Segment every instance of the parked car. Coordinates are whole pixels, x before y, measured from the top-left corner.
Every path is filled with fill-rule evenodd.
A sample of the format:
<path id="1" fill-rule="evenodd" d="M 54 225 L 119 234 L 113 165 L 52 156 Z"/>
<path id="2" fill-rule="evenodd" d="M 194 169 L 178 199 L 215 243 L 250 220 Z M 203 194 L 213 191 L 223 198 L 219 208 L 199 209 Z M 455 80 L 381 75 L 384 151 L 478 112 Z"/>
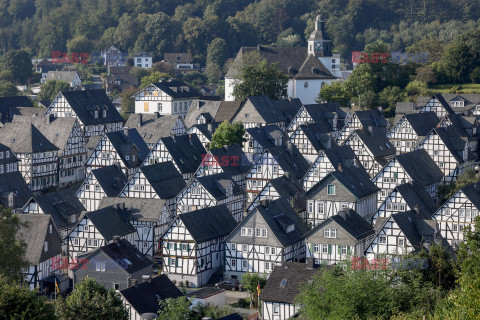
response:
<path id="1" fill-rule="evenodd" d="M 225 280 L 215 284 L 216 287 L 219 288 L 229 290 L 237 291 L 241 290 L 241 286 L 239 281 L 237 280 Z"/>

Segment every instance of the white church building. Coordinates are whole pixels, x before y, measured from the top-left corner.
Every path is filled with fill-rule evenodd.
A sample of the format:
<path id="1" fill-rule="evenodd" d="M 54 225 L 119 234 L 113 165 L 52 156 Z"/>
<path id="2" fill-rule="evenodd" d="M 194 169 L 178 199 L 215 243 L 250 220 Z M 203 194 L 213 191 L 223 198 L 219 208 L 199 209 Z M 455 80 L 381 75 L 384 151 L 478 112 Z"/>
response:
<path id="1" fill-rule="evenodd" d="M 242 47 L 236 57 L 235 61 L 225 77 L 225 101 L 234 101 L 235 97 L 233 93 L 234 87 L 238 82 L 239 66 L 243 65 L 243 56 L 249 53 L 257 51 L 261 58 L 266 59 L 268 63 L 277 63 L 280 70 L 289 77 L 287 88 L 288 97 L 295 98 L 299 98 L 303 104 L 311 104 L 315 103 L 319 93 L 324 86 L 340 79 L 342 75 L 340 68 L 340 55 L 332 53 L 333 42 L 328 37 L 325 32 L 325 24 L 321 17 L 317 16 L 315 23 L 315 29 L 308 40 L 308 47 L 266 47 L 259 45 L 256 47 Z"/>

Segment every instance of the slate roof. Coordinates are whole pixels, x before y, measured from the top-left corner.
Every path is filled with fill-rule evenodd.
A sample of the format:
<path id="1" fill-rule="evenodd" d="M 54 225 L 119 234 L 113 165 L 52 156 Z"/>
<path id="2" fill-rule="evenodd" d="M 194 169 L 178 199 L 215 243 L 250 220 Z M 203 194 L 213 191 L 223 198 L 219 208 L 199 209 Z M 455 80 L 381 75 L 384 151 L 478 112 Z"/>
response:
<path id="1" fill-rule="evenodd" d="M 338 118 L 337 123 L 337 129 L 340 130 L 342 129 L 346 115 L 345 111 L 343 110 L 341 106 L 338 102 L 332 103 L 310 104 L 303 106 L 310 116 L 314 122 L 320 125 L 325 128 L 321 131 L 333 132 L 333 119 L 336 114 Z"/>
<path id="2" fill-rule="evenodd" d="M 213 132 L 209 130 L 208 124 L 197 124 L 191 127 L 194 128 L 195 128 L 203 134 L 208 141 L 211 141 L 213 134 Z M 213 126 L 212 130 L 214 131 L 216 128 L 216 126 Z"/>
<path id="3" fill-rule="evenodd" d="M 462 137 L 461 133 L 453 126 L 446 127 L 441 127 L 433 129 L 438 135 L 444 143 L 447 148 L 448 148 L 452 155 L 458 163 L 463 163 L 464 159 L 463 158 L 463 152 L 465 148 L 466 142 L 467 144 L 466 138 Z M 474 156 L 469 154 L 470 159 Z"/>
<path id="4" fill-rule="evenodd" d="M 339 146 L 337 145 L 331 145 L 333 146 L 322 151 L 328 159 L 334 168 L 337 168 L 340 163 L 344 166 L 354 165 L 355 160 L 358 166 L 363 167 L 359 161 L 357 161 L 357 158 L 353 150 L 350 146 L 344 145 Z"/>
<path id="5" fill-rule="evenodd" d="M 103 137 L 104 136 L 97 135 L 95 136 L 90 136 L 86 144 L 87 154 L 87 159 L 89 158 L 95 149 L 96 147 Z"/>
<path id="6" fill-rule="evenodd" d="M 104 208 L 89 212 L 85 212 L 85 216 L 90 219 L 95 227 L 100 233 L 107 241 L 112 240 L 114 236 L 123 236 L 135 232 L 135 228 L 128 223 L 124 218 L 122 214 L 113 206 L 109 206 Z"/>
<path id="7" fill-rule="evenodd" d="M 451 106 L 451 101 L 464 101 L 464 107 L 459 107 L 451 108 L 453 112 L 458 113 L 464 113 L 464 114 L 470 111 L 475 107 L 480 104 L 480 94 L 465 94 L 461 93 L 461 94 L 452 93 L 452 94 L 447 93 L 443 93 L 436 96 L 441 95 L 445 102 L 450 106 Z"/>
<path id="8" fill-rule="evenodd" d="M 42 210 L 44 214 L 50 215 L 55 225 L 58 229 L 62 229 L 73 226 L 69 218 L 73 215 L 79 216 L 82 212 L 86 210 L 73 191 L 69 189 L 60 189 L 53 192 L 36 195 L 32 198 Z"/>
<path id="9" fill-rule="evenodd" d="M 239 195 L 243 193 L 242 189 L 232 178 L 228 173 L 223 172 L 217 174 L 209 175 L 196 178 L 199 183 L 204 187 L 206 191 L 212 195 L 217 201 L 220 201 L 227 198 L 226 192 L 225 190 L 230 187 L 232 188 L 232 195 Z"/>
<path id="10" fill-rule="evenodd" d="M 290 143 L 290 150 L 282 146 L 279 146 L 268 148 L 267 149 L 274 158 L 278 164 L 283 170 L 284 172 L 288 172 L 293 175 L 294 178 L 299 179 L 303 178 L 310 167 L 308 163 L 298 150 L 296 146 Z"/>
<path id="11" fill-rule="evenodd" d="M 69 84 L 73 82 L 75 78 L 75 76 L 79 74 L 75 71 L 49 71 L 46 76 L 45 81 L 54 80 L 58 80 L 69 83 Z"/>
<path id="12" fill-rule="evenodd" d="M 415 102 L 397 102 L 395 112 L 398 114 L 407 114 L 413 112 L 417 107 L 417 103 Z"/>
<path id="13" fill-rule="evenodd" d="M 216 113 L 214 116 L 214 121 L 216 122 L 231 121 L 240 107 L 241 107 L 242 103 L 241 101 L 221 101 Z"/>
<path id="14" fill-rule="evenodd" d="M 288 199 L 282 198 L 271 201 L 267 201 L 265 205 L 259 204 L 236 228 L 228 237 L 227 241 L 232 238 L 249 219 L 255 219 L 255 215 L 260 215 L 266 222 L 268 226 L 273 233 L 269 235 L 268 239 L 263 239 L 255 237 L 242 237 L 242 243 L 249 244 L 258 244 L 257 241 L 264 242 L 262 241 L 271 242 L 277 239 L 284 248 L 303 239 L 308 230 L 304 223 L 291 206 Z M 294 225 L 294 230 L 287 233 L 285 228 L 290 225 Z"/>
<path id="15" fill-rule="evenodd" d="M 426 150 L 422 149 L 418 149 L 408 153 L 401 154 L 396 156 L 396 159 L 398 162 L 404 169 L 411 178 L 412 180 L 420 183 L 425 186 L 428 186 L 435 183 L 439 182 L 443 177 L 443 173 L 433 160 L 429 155 Z"/>
<path id="16" fill-rule="evenodd" d="M 410 243 L 415 249 L 419 249 L 426 237 L 431 237 L 432 241 L 435 235 L 436 227 L 435 227 L 437 222 L 433 220 L 421 219 L 414 210 L 409 211 L 397 213 L 391 215 L 391 219 L 393 219 L 401 230 Z"/>
<path id="17" fill-rule="evenodd" d="M 131 129 L 126 129 L 118 131 L 104 133 L 121 158 L 122 160 L 129 168 L 136 167 L 142 164 L 150 152 L 149 148 L 135 127 Z M 128 161 L 125 156 L 130 155 L 131 151 L 134 146 L 138 149 L 138 158 L 134 164 L 132 161 L 131 156 Z"/>
<path id="18" fill-rule="evenodd" d="M 186 186 L 186 184 L 182 176 L 175 167 L 171 161 L 150 165 L 141 167 L 139 168 L 152 187 L 161 199 L 170 199 L 177 196 Z"/>
<path id="19" fill-rule="evenodd" d="M 311 268 L 307 263 L 291 262 L 285 262 L 281 265 L 275 266 L 267 281 L 266 285 L 261 291 L 260 296 L 260 300 L 264 301 L 282 303 L 294 304 L 295 297 L 300 293 L 301 285 L 306 283 L 318 274 L 323 269 L 319 268 Z M 284 286 L 281 285 L 283 280 L 287 280 Z"/>
<path id="20" fill-rule="evenodd" d="M 298 126 L 297 130 L 300 130 L 305 136 L 311 144 L 314 149 L 318 152 L 327 148 L 332 145 L 332 139 L 329 133 L 325 131 L 325 127 L 317 123 L 310 123 L 304 124 Z"/>
<path id="21" fill-rule="evenodd" d="M 243 317 L 241 316 L 237 313 L 233 313 L 233 314 L 223 317 L 216 319 L 219 320 L 243 320 Z"/>
<path id="22" fill-rule="evenodd" d="M 237 112 L 234 118 L 235 121 L 262 123 L 265 124 L 288 123 L 296 114 L 300 108 L 300 105 L 296 102 L 291 104 L 289 100 L 271 100 L 267 95 L 263 95 L 259 96 L 250 96 L 244 101 L 241 108 Z M 259 116 L 250 114 L 250 118 L 246 118 L 243 110 L 252 107 L 255 109 Z"/>
<path id="23" fill-rule="evenodd" d="M 367 128 L 369 126 L 375 127 L 384 128 L 388 127 L 389 123 L 387 119 L 385 119 L 380 111 L 376 110 L 362 110 L 358 111 L 354 111 L 363 128 Z"/>
<path id="24" fill-rule="evenodd" d="M 192 292 L 186 294 L 186 297 L 200 299 L 204 299 L 216 294 L 226 291 L 227 290 L 215 287 L 206 287 L 202 288 Z"/>
<path id="25" fill-rule="evenodd" d="M 202 156 L 207 153 L 204 147 L 198 138 L 196 134 L 187 134 L 170 137 L 172 136 L 161 138 L 161 141 L 169 152 L 173 160 L 182 174 L 196 172 L 202 161 Z"/>
<path id="26" fill-rule="evenodd" d="M 134 245 L 130 244 L 127 240 L 123 239 L 119 239 L 118 243 L 113 242 L 97 249 L 92 251 L 78 256 L 84 258 L 85 258 L 90 256 L 99 251 L 101 251 L 107 255 L 113 261 L 118 264 L 122 266 L 127 273 L 132 274 L 141 270 L 149 267 L 153 265 L 153 262 L 149 259 L 137 249 Z M 126 262 L 127 259 L 130 263 Z"/>
<path id="27" fill-rule="evenodd" d="M 479 192 L 480 186 L 477 184 L 478 185 L 472 184 L 468 185 L 461 189 L 461 190 L 477 209 L 480 209 L 480 190 Z"/>
<path id="28" fill-rule="evenodd" d="M 382 129 L 373 126 L 371 133 L 367 128 L 354 130 L 359 139 L 363 142 L 364 146 L 372 153 L 375 159 L 379 159 L 395 155 L 396 153 L 396 149 L 387 137 Z"/>
<path id="29" fill-rule="evenodd" d="M 222 157 L 226 156 L 229 161 L 228 165 L 222 167 L 223 171 L 230 174 L 231 176 L 245 174 L 249 171 L 252 166 L 252 164 L 248 159 L 240 145 L 234 145 L 230 146 L 225 146 L 221 148 L 214 149 L 209 151 L 214 158 L 218 157 L 221 161 Z M 212 160 L 205 157 L 205 161 Z M 235 165 L 236 162 L 239 165 Z"/>
<path id="30" fill-rule="evenodd" d="M 326 187 L 321 183 L 330 176 L 333 176 L 337 180 L 353 195 L 358 199 L 371 195 L 379 191 L 379 188 L 373 183 L 363 167 L 348 166 L 341 169 L 343 170 L 337 170 L 329 173 L 309 190 L 306 192 L 305 196 L 309 199 L 315 199 L 320 200 L 319 195 L 320 191 Z"/>
<path id="31" fill-rule="evenodd" d="M 47 109 L 46 108 L 42 106 L 43 107 L 11 107 L 9 111 L 9 114 L 15 118 L 15 117 L 19 116 L 36 117 L 40 117 L 44 115 Z"/>
<path id="32" fill-rule="evenodd" d="M 15 193 L 14 200 L 14 208 L 22 208 L 25 204 L 32 196 L 32 194 L 23 177 L 21 173 L 17 171 L 18 172 L 13 172 L 5 173 L 0 175 L 0 202 L 4 207 L 8 207 L 8 200 L 7 195 L 11 192 Z"/>
<path id="33" fill-rule="evenodd" d="M 420 211 L 420 215 L 426 218 L 430 218 L 438 206 L 428 193 L 424 186 L 416 181 L 411 183 L 407 183 L 400 185 L 396 186 L 395 188 L 401 195 L 410 208 L 417 206 Z"/>
<path id="34" fill-rule="evenodd" d="M 173 129 L 175 125 L 177 120 L 180 119 L 183 121 L 182 117 L 178 115 L 170 115 L 158 116 L 154 114 L 144 114 L 132 113 L 129 118 L 125 124 L 125 127 L 130 128 L 135 128 L 143 139 L 147 144 L 156 144 L 162 137 L 166 137 L 170 136 Z"/>
<path id="35" fill-rule="evenodd" d="M 184 82 L 179 80 L 171 80 L 165 81 L 151 83 L 156 87 L 161 90 L 166 94 L 171 97 L 175 99 L 190 98 L 197 98 L 201 96 L 201 94 Z"/>
<path id="36" fill-rule="evenodd" d="M 107 197 L 114 197 L 118 196 L 125 186 L 128 180 L 127 177 L 119 167 L 115 165 L 111 165 L 91 170 L 91 172 L 94 176 L 102 188 L 105 193 Z"/>
<path id="37" fill-rule="evenodd" d="M 63 152 L 67 146 L 68 140 L 76 122 L 76 118 L 56 118 L 51 115 L 36 117 L 22 116 L 15 116 L 12 123 L 31 123 L 40 131 L 42 135 L 58 148 L 59 152 L 58 153 L 59 156 L 63 155 Z"/>
<path id="38" fill-rule="evenodd" d="M 242 105 L 242 101 L 218 101 L 202 100 L 198 100 L 193 102 L 187 113 L 184 120 L 187 128 L 191 128 L 193 126 L 197 124 L 197 117 L 202 114 L 208 114 L 212 118 L 215 123 L 226 121 L 231 121 L 239 109 Z"/>
<path id="39" fill-rule="evenodd" d="M 417 113 L 405 114 L 404 116 L 418 136 L 424 137 L 434 128 L 435 128 L 440 121 L 435 112 L 431 111 L 429 112 Z"/>
<path id="40" fill-rule="evenodd" d="M 162 209 L 167 202 L 165 199 L 146 199 L 138 198 L 116 197 L 103 197 L 99 205 L 98 209 L 100 209 L 114 205 L 114 206 L 118 205 L 123 213 L 127 220 L 132 221 L 130 220 L 146 221 L 155 222 L 159 221 Z"/>
<path id="41" fill-rule="evenodd" d="M 18 232 L 17 237 L 25 242 L 27 246 L 26 248 L 25 257 L 29 264 L 30 265 L 38 265 L 41 261 L 42 254 L 44 250 L 44 244 L 48 229 L 49 224 L 51 219 L 49 215 L 35 214 L 19 214 L 18 217 L 21 222 L 27 222 L 28 224 L 26 228 L 21 228 Z M 55 251 L 61 252 L 61 246 L 54 247 L 55 243 L 49 243 L 49 248 L 48 246 L 49 253 Z"/>
<path id="42" fill-rule="evenodd" d="M 473 134 L 473 129 L 477 127 L 477 117 L 470 117 L 464 116 L 457 114 L 448 114 L 444 117 L 449 120 L 458 132 L 462 137 L 469 137 L 476 136 L 479 134 Z"/>
<path id="43" fill-rule="evenodd" d="M 0 129 L 0 142 L 11 148 L 14 153 L 33 153 L 53 151 L 58 151 L 59 149 L 42 134 L 39 129 L 30 123 L 23 123 L 13 122 L 11 123 L 7 123 L 2 127 Z"/>
<path id="44" fill-rule="evenodd" d="M 163 274 L 150 280 L 123 290 L 119 292 L 138 314 L 151 313 L 157 314 L 159 307 L 159 300 L 165 300 L 172 297 L 174 299 L 183 296 L 181 292 L 171 281 L 165 274 Z"/>
<path id="45" fill-rule="evenodd" d="M 12 117 L 11 110 L 16 108 L 19 107 L 23 107 L 34 108 L 34 106 L 30 100 L 27 96 L 14 96 L 10 97 L 0 97 L 0 121 L 3 123 Z"/>
<path id="46" fill-rule="evenodd" d="M 110 123 L 124 123 L 123 119 L 111 101 L 106 94 L 104 90 L 86 90 L 82 91 L 66 91 L 60 92 L 67 101 L 77 116 L 84 125 L 94 125 Z M 102 116 L 102 111 L 99 110 L 107 109 L 107 115 L 104 119 Z M 94 111 L 96 110 L 100 111 L 97 119 L 94 116 Z"/>
<path id="47" fill-rule="evenodd" d="M 255 127 L 246 129 L 246 132 L 259 144 L 264 148 L 269 147 L 275 147 L 275 138 L 280 138 L 284 142 L 286 141 L 286 137 L 282 130 L 276 125 L 267 125 L 265 126 Z"/>
<path id="48" fill-rule="evenodd" d="M 208 207 L 194 211 L 181 214 L 176 217 L 181 220 L 196 243 L 200 243 L 228 235 L 237 225 L 235 220 L 225 204 L 217 206 Z"/>
<path id="49" fill-rule="evenodd" d="M 293 205 L 294 211 L 298 213 L 306 211 L 306 198 L 303 197 L 304 191 L 300 183 L 287 178 L 284 176 L 280 177 L 276 178 L 269 181 L 268 184 L 271 184 L 275 189 L 281 198 L 289 199 L 289 201 L 293 198 Z"/>
<path id="50" fill-rule="evenodd" d="M 330 221 L 334 221 L 341 227 L 349 234 L 358 241 L 363 239 L 375 233 L 373 226 L 357 213 L 351 209 L 347 209 L 345 210 L 340 210 L 337 214 L 330 217 L 322 223 L 316 226 L 306 234 L 305 238 L 308 239 L 308 238 L 324 228 L 325 224 L 326 224 Z"/>
<path id="51" fill-rule="evenodd" d="M 173 65 L 174 66 L 174 68 L 177 63 L 184 64 L 189 64 L 193 61 L 192 57 L 190 53 L 165 53 L 164 56 L 164 61 L 169 63 Z"/>
<path id="52" fill-rule="evenodd" d="M 265 59 L 270 64 L 277 63 L 280 70 L 290 78 L 297 79 L 336 79 L 320 61 L 314 56 L 308 54 L 308 47 L 265 47 L 260 45 L 257 47 L 241 47 L 236 57 L 233 65 L 227 73 L 226 77 L 231 78 L 236 78 L 239 72 L 234 66 L 241 66 L 243 61 L 243 55 L 252 52 L 258 52 L 261 58 Z"/>

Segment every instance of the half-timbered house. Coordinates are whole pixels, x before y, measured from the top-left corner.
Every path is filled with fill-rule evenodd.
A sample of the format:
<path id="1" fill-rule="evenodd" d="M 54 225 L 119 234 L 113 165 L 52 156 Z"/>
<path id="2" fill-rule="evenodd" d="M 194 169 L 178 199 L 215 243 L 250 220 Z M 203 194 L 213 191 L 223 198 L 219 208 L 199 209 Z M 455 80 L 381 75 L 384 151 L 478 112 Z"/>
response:
<path id="1" fill-rule="evenodd" d="M 348 114 L 345 120 L 345 124 L 342 129 L 337 139 L 338 144 L 343 144 L 350 135 L 351 132 L 358 129 L 368 129 L 368 127 L 376 127 L 381 134 L 385 135 L 389 127 L 389 122 L 383 116 L 381 111 L 377 110 L 363 110 L 361 111 L 356 111 L 350 114 Z"/>
<path id="2" fill-rule="evenodd" d="M 211 142 L 214 130 L 214 128 L 213 124 L 209 123 L 207 124 L 197 124 L 191 127 L 187 132 L 189 134 L 196 134 L 198 138 L 206 150 Z"/>
<path id="3" fill-rule="evenodd" d="M 235 122 L 239 121 L 243 123 L 246 129 L 258 126 L 272 125 L 276 125 L 284 130 L 297 113 L 301 106 L 301 103 L 299 99 L 285 100 L 271 100 L 266 94 L 261 96 L 252 96 L 247 98 L 242 104 L 242 105 L 233 118 L 231 122 Z"/>
<path id="4" fill-rule="evenodd" d="M 296 131 L 299 125 L 302 125 L 314 123 L 321 127 L 322 127 L 322 132 L 329 133 L 333 139 L 337 138 L 341 129 L 343 128 L 347 114 L 343 109 L 340 104 L 335 102 L 336 103 L 327 103 L 303 105 L 290 123 L 287 128 L 287 132 L 290 134 Z"/>
<path id="5" fill-rule="evenodd" d="M 15 155 L 20 161 L 18 168 L 27 183 L 32 191 L 38 191 L 49 188 L 58 186 L 58 155 L 59 149 L 42 134 L 32 123 L 12 122 L 5 124 L 0 130 L 0 142 L 9 147 L 11 151 L 5 151 L 5 158 L 12 156 L 12 150 Z"/>
<path id="6" fill-rule="evenodd" d="M 374 227 L 376 231 L 375 235 L 365 249 L 365 255 L 368 260 L 378 259 L 383 257 L 388 258 L 392 256 L 403 255 L 411 252 L 418 251 L 435 243 L 438 238 L 438 223 L 433 220 L 425 219 L 419 215 L 415 210 L 409 210 L 411 211 L 395 213 L 386 218 L 378 218 Z"/>
<path id="7" fill-rule="evenodd" d="M 306 252 L 307 258 L 313 258 L 315 265 L 328 264 L 326 265 L 339 264 L 352 257 L 362 257 L 367 244 L 375 234 L 373 227 L 364 218 L 357 214 L 354 210 L 346 209 L 338 212 L 338 214 L 332 216 L 308 232 L 305 237 Z"/>
<path id="8" fill-rule="evenodd" d="M 424 218 L 430 218 L 438 206 L 421 183 L 415 182 L 407 183 L 396 186 L 380 205 L 378 210 L 370 219 L 373 225 L 378 218 L 386 218 L 395 213 L 414 210 L 420 214 Z"/>
<path id="9" fill-rule="evenodd" d="M 160 138 L 186 134 L 186 127 L 182 117 L 178 115 L 166 115 L 162 116 L 158 113 L 151 114 L 133 113 L 129 117 L 124 126 L 128 128 L 135 128 L 143 139 L 150 149 L 153 149 L 160 139 Z"/>
<path id="10" fill-rule="evenodd" d="M 211 124 L 215 125 L 222 122 L 226 121 L 231 122 L 233 118 L 236 114 L 239 109 L 242 105 L 242 101 L 219 101 L 203 100 L 195 101 L 185 117 L 185 123 L 188 129 L 192 128 L 194 125 L 201 124 Z"/>
<path id="11" fill-rule="evenodd" d="M 374 213 L 377 208 L 377 195 L 379 190 L 377 186 L 371 182 L 368 175 L 362 167 L 350 166 L 344 167 L 341 163 L 337 169 L 329 173 L 313 187 L 306 192 L 305 196 L 307 199 L 307 218 L 308 224 L 312 227 L 324 221 L 330 217 L 337 214 L 341 210 L 352 209 L 364 218 Z"/>
<path id="12" fill-rule="evenodd" d="M 173 79 L 168 81 L 162 81 L 150 84 L 138 92 L 134 95 L 135 103 L 135 113 L 153 113 L 157 112 L 162 115 L 180 115 L 185 116 L 193 102 L 199 98 L 200 94 L 187 84 L 182 81 Z"/>
<path id="13" fill-rule="evenodd" d="M 30 99 L 26 96 L 13 96 L 9 97 L 0 97 L 0 121 L 3 125 L 6 122 L 10 122 L 17 113 L 18 108 L 30 109 L 35 110 L 33 109 L 42 110 L 39 108 L 35 108 Z"/>
<path id="14" fill-rule="evenodd" d="M 117 165 L 112 165 L 92 170 L 88 172 L 84 181 L 78 190 L 76 195 L 79 200 L 85 207 L 87 211 L 92 211 L 97 210 L 100 202 L 104 197 L 116 197 L 122 192 L 127 182 L 127 177 Z"/>
<path id="15" fill-rule="evenodd" d="M 182 175 L 185 181 L 188 181 L 197 171 L 203 159 L 207 153 L 204 147 L 196 135 L 197 134 L 187 134 L 176 136 L 164 137 L 160 139 L 145 160 L 143 166 L 170 161 L 172 162 L 177 169 Z"/>
<path id="16" fill-rule="evenodd" d="M 432 218 L 438 223 L 440 232 L 443 238 L 446 239 L 451 246 L 458 248 L 460 244 L 464 239 L 465 227 L 469 226 L 474 230 L 474 220 L 479 215 L 480 205 L 480 187 L 475 184 L 471 184 L 459 190 L 449 199 L 433 214 Z"/>
<path id="17" fill-rule="evenodd" d="M 171 161 L 140 167 L 138 171 L 132 176 L 120 194 L 120 197 L 138 198 L 147 199 L 164 199 L 172 215 L 174 215 L 176 211 L 176 198 L 187 185 L 184 180 Z"/>
<path id="18" fill-rule="evenodd" d="M 77 118 L 86 138 L 97 135 L 102 135 L 107 132 L 117 131 L 122 129 L 124 121 L 120 114 L 106 94 L 104 90 L 85 90 L 83 91 L 64 91 L 59 93 L 47 109 L 46 114 L 52 114 L 56 117 L 73 117 Z"/>
<path id="19" fill-rule="evenodd" d="M 440 121 L 435 112 L 430 111 L 430 112 L 404 114 L 395 124 L 387 135 L 387 137 L 392 143 L 396 149 L 398 155 L 399 154 L 414 151 L 416 146 L 430 133 L 430 131 L 438 125 Z"/>
<path id="20" fill-rule="evenodd" d="M 0 174 L 0 203 L 3 207 L 8 208 L 17 209 L 21 209 L 25 204 L 32 196 L 32 194 L 21 173 L 17 171 L 12 172 Z"/>
<path id="21" fill-rule="evenodd" d="M 423 107 L 421 105 L 419 108 L 419 112 L 435 112 L 437 116 L 437 117 L 442 118 L 446 116 L 448 114 L 455 113 L 452 108 L 445 100 L 441 94 L 437 94 L 428 99 L 428 100 Z"/>
<path id="22" fill-rule="evenodd" d="M 296 179 L 300 181 L 308 171 L 309 165 L 308 163 L 298 150 L 296 146 L 292 144 L 288 144 L 287 147 L 281 146 L 269 148 L 264 153 L 256 162 L 246 175 L 246 181 L 247 201 L 251 202 L 256 196 L 265 186 L 269 180 L 279 177 L 283 175 L 287 175 L 292 179 Z"/>
<path id="23" fill-rule="evenodd" d="M 236 222 L 240 222 L 243 218 L 244 204 L 244 191 L 232 178 L 227 172 L 217 174 L 193 178 L 185 189 L 177 196 L 177 214 L 181 214 L 203 208 L 225 204 L 230 211 Z"/>
<path id="24" fill-rule="evenodd" d="M 34 214 L 47 215 L 51 216 L 53 222 L 63 240 L 77 223 L 78 219 L 85 210 L 85 209 L 73 191 L 69 189 L 62 189 L 52 192 L 43 194 L 35 195 L 26 203 L 22 209 L 22 214 Z"/>
<path id="25" fill-rule="evenodd" d="M 310 281 L 321 272 L 319 268 L 314 268 L 310 260 L 306 263 L 290 262 L 285 262 L 281 265 L 274 268 L 267 281 L 265 286 L 261 291 L 259 298 L 261 302 L 262 319 L 267 320 L 285 320 L 293 318 L 301 308 L 295 302 L 295 298 L 301 291 L 302 286 Z"/>
<path id="26" fill-rule="evenodd" d="M 28 263 L 28 267 L 24 268 L 22 272 L 25 277 L 25 282 L 31 290 L 40 286 L 40 281 L 51 275 L 60 273 L 60 270 L 56 268 L 56 261 L 61 260 L 62 248 L 62 242 L 59 233 L 49 215 L 23 214 L 18 216 L 21 222 L 28 224 L 19 230 L 17 234 L 18 239 L 26 243 L 25 259 Z"/>
<path id="27" fill-rule="evenodd" d="M 88 211 L 81 216 L 77 224 L 67 236 L 65 240 L 68 248 L 68 255 L 69 263 L 78 263 L 77 256 L 83 253 L 91 251 L 108 244 L 112 242 L 115 236 L 117 236 L 130 242 L 133 241 L 135 229 L 125 218 L 119 206 L 111 206 L 93 211 Z"/>
<path id="28" fill-rule="evenodd" d="M 75 284 L 80 282 L 87 277 L 94 278 L 97 283 L 103 286 L 108 290 L 123 290 L 127 288 L 143 282 L 146 278 L 152 274 L 152 261 L 143 254 L 133 245 L 126 240 L 115 237 L 113 242 L 102 246 L 91 251 L 78 256 L 80 267 L 73 269 L 73 283 Z"/>
<path id="29" fill-rule="evenodd" d="M 422 184 L 426 189 L 431 198 L 437 199 L 438 187 L 443 178 L 443 173 L 426 151 L 422 148 L 414 151 L 395 156 L 390 162 L 385 165 L 382 169 L 372 180 L 381 190 L 378 198 L 379 206 L 396 186 L 404 183 L 415 182 Z"/>
<path id="30" fill-rule="evenodd" d="M 208 282 L 212 274 L 219 270 L 224 262 L 224 253 L 225 237 L 235 228 L 236 223 L 226 205 L 219 205 L 221 206 L 210 207 L 178 215 L 168 228 L 162 237 L 162 253 L 163 257 L 162 270 L 171 280 L 182 281 L 189 281 L 192 286 L 197 287 L 202 286 Z"/>
<path id="31" fill-rule="evenodd" d="M 106 133 L 99 142 L 85 164 L 86 171 L 116 164 L 122 169 L 127 176 L 131 176 L 144 161 L 149 153 L 149 148 L 135 128 L 132 129 L 124 128 L 124 130 Z"/>
<path id="32" fill-rule="evenodd" d="M 321 151 L 318 156 L 301 181 L 305 190 L 309 190 L 330 172 L 335 171 L 341 163 L 343 167 L 353 165 L 362 166 L 352 149 L 348 146 L 337 146 L 335 143 L 332 147 Z"/>
<path id="33" fill-rule="evenodd" d="M 225 259 L 224 278 L 229 279 L 240 279 L 244 273 L 248 272 L 263 273 L 270 274 L 276 265 L 280 265 L 285 261 L 298 261 L 305 258 L 305 249 L 304 236 L 307 231 L 306 226 L 290 205 L 287 199 L 281 198 L 273 201 L 266 201 L 259 205 L 251 212 L 247 216 L 233 231 L 226 240 L 225 251 Z"/>
<path id="34" fill-rule="evenodd" d="M 473 168 L 474 162 L 477 157 L 474 153 L 469 150 L 468 137 L 463 137 L 459 131 L 453 126 L 435 128 L 428 134 L 424 141 L 419 144 L 417 149 L 424 148 L 444 174 L 444 180 L 446 183 L 455 181 L 458 176 L 467 170 Z"/>
<path id="35" fill-rule="evenodd" d="M 372 179 L 382 168 L 396 153 L 396 149 L 385 135 L 383 129 L 379 129 L 375 127 L 369 126 L 368 128 L 355 130 L 351 131 L 350 136 L 345 140 L 344 144 L 350 146 L 363 166 Z"/>
<path id="36" fill-rule="evenodd" d="M 267 148 L 276 146 L 280 146 L 286 143 L 287 137 L 280 128 L 276 125 L 266 125 L 264 126 L 259 126 L 246 129 L 245 136 L 246 140 L 244 144 L 243 149 L 245 153 L 249 158 L 249 159 L 253 159 L 263 154 Z"/>
<path id="37" fill-rule="evenodd" d="M 173 220 L 174 216 L 170 210 L 165 199 L 152 199 L 136 198 L 114 197 L 104 197 L 100 203 L 99 209 L 111 206 L 116 206 L 123 214 L 126 220 L 134 227 L 136 231 L 131 242 L 138 250 L 156 262 L 162 259 L 158 254 L 161 237 L 166 230 L 168 226 Z"/>
<path id="38" fill-rule="evenodd" d="M 245 179 L 248 172 L 252 166 L 251 160 L 246 155 L 243 151 L 241 145 L 233 145 L 231 146 L 226 146 L 208 151 L 206 155 L 202 157 L 202 162 L 198 170 L 195 175 L 197 176 L 205 176 L 224 172 L 230 175 L 236 183 L 237 182 L 244 189 L 246 183 Z"/>
<path id="39" fill-rule="evenodd" d="M 332 147 L 332 138 L 330 134 L 324 130 L 322 126 L 316 123 L 312 124 L 305 124 L 299 125 L 295 131 L 291 133 L 290 137 L 288 142 L 293 144 L 297 147 L 300 152 L 310 165 L 315 161 L 322 150 Z"/>
<path id="40" fill-rule="evenodd" d="M 457 114 L 470 115 L 480 115 L 480 94 L 474 94 L 452 93 L 450 94 L 446 93 L 442 93 L 435 96 L 441 96 L 446 104 Z M 418 97 L 417 102 L 422 108 L 425 107 L 428 102 L 430 102 L 431 97 Z"/>
<path id="41" fill-rule="evenodd" d="M 31 123 L 52 143 L 58 148 L 58 176 L 59 178 L 58 183 L 60 187 L 83 180 L 85 176 L 84 164 L 86 160 L 86 141 L 80 125 L 77 119 L 73 118 L 55 118 L 52 113 L 43 117 L 15 116 L 13 122 L 26 123 Z"/>

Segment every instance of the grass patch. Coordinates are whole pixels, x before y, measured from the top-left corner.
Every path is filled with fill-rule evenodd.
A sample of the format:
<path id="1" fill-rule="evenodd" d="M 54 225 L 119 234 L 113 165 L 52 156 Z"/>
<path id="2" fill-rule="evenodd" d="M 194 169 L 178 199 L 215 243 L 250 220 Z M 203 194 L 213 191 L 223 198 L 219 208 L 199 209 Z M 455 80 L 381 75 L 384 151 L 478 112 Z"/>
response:
<path id="1" fill-rule="evenodd" d="M 435 85 L 431 86 L 431 89 L 443 93 L 450 93 L 453 89 L 455 90 L 451 93 L 480 93 L 480 84 L 476 84 L 473 83 L 469 84 L 447 84 Z"/>

